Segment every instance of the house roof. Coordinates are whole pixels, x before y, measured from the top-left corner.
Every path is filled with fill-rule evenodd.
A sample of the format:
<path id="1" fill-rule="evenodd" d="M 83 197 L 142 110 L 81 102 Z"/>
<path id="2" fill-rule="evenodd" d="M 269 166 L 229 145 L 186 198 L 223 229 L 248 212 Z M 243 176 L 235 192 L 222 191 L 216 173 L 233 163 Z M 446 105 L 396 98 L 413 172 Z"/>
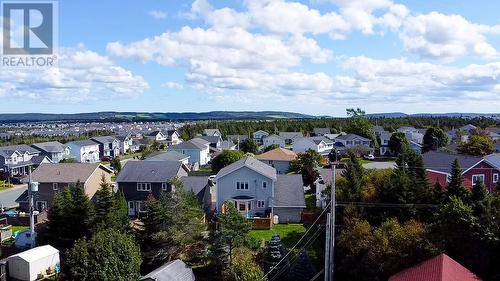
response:
<path id="1" fill-rule="evenodd" d="M 285 175 L 279 174 L 275 185 L 274 194 L 274 201 L 273 203 L 275 207 L 301 207 L 305 208 L 306 206 L 304 195 L 304 186 L 302 178 L 302 175 Z"/>
<path id="2" fill-rule="evenodd" d="M 496 168 L 500 169 L 500 154 L 492 154 L 484 157 L 485 161 Z"/>
<path id="3" fill-rule="evenodd" d="M 195 277 L 192 269 L 187 266 L 183 261 L 177 259 L 170 262 L 156 269 L 145 276 L 142 280 L 163 281 L 195 281 Z"/>
<path id="4" fill-rule="evenodd" d="M 271 150 L 264 153 L 256 156 L 255 158 L 259 160 L 266 160 L 285 161 L 292 161 L 296 159 L 297 155 L 296 153 L 288 149 L 281 148 L 278 148 Z"/>
<path id="5" fill-rule="evenodd" d="M 368 139 L 363 137 L 356 134 L 347 134 L 345 135 L 341 135 L 336 138 L 336 140 L 342 140 L 349 141 L 357 139 L 361 139 L 363 141 L 371 141 Z"/>
<path id="6" fill-rule="evenodd" d="M 205 135 L 207 136 L 200 136 L 196 138 L 198 138 L 206 141 L 210 143 L 216 143 L 220 141 L 221 139 L 221 137 L 219 136 L 209 135 Z"/>
<path id="7" fill-rule="evenodd" d="M 206 149 L 206 146 L 211 143 L 203 139 L 197 137 L 187 141 L 185 141 L 179 144 L 170 146 L 169 149 L 175 150 L 176 149 L 196 149 L 201 150 Z"/>
<path id="8" fill-rule="evenodd" d="M 302 138 L 304 136 L 302 132 L 279 132 L 279 136 L 284 139 L 289 139 Z"/>
<path id="9" fill-rule="evenodd" d="M 431 151 L 422 155 L 424 162 L 426 168 L 428 169 L 445 173 L 451 173 L 451 166 L 454 160 L 457 158 L 463 171 L 472 167 L 482 160 L 482 157 L 464 155 L 462 154 L 453 154 L 442 152 Z"/>
<path id="10" fill-rule="evenodd" d="M 9 258 L 9 259 L 15 257 L 22 259 L 29 263 L 37 261 L 44 258 L 51 257 L 52 255 L 59 254 L 59 250 L 49 245 L 45 245 L 43 246 L 39 246 L 14 255 L 10 257 Z"/>
<path id="11" fill-rule="evenodd" d="M 199 201 L 202 201 L 205 194 L 206 188 L 208 184 L 208 178 L 205 176 L 183 176 L 185 177 L 180 177 L 180 179 L 183 184 L 186 191 L 191 191 L 195 193 L 196 194 Z"/>
<path id="12" fill-rule="evenodd" d="M 55 141 L 51 141 L 49 142 L 45 142 L 32 144 L 34 147 L 40 150 L 51 153 L 55 153 L 64 151 L 66 148 L 66 146 L 59 142 Z"/>
<path id="13" fill-rule="evenodd" d="M 100 167 L 102 169 L 109 172 L 106 168 L 99 164 L 95 163 L 42 163 L 32 174 L 32 179 L 34 182 L 49 183 L 53 182 L 64 183 L 75 183 L 79 181 L 84 182 L 91 176 L 94 171 Z"/>
<path id="14" fill-rule="evenodd" d="M 124 166 L 116 178 L 116 182 L 166 182 L 170 180 L 179 175 L 179 171 L 180 171 L 182 167 L 182 163 L 178 161 L 128 161 Z"/>
<path id="15" fill-rule="evenodd" d="M 314 134 L 317 135 L 322 135 L 329 134 L 331 133 L 330 128 L 314 128 L 313 131 Z"/>
<path id="16" fill-rule="evenodd" d="M 116 140 L 119 140 L 114 136 L 100 136 L 98 137 L 94 137 L 90 139 L 100 143 L 108 143 L 112 142 Z"/>
<path id="17" fill-rule="evenodd" d="M 130 135 L 118 135 L 114 137 L 120 141 L 120 142 L 124 142 L 125 140 L 130 138 Z"/>
<path id="18" fill-rule="evenodd" d="M 153 154 L 144 160 L 146 161 L 181 161 L 190 158 L 190 156 L 181 153 L 176 151 L 166 151 L 168 152 L 164 152 Z"/>
<path id="19" fill-rule="evenodd" d="M 27 152 L 31 154 L 36 154 L 41 152 L 37 149 L 28 145 L 24 144 L 20 144 L 18 145 L 4 146 L 0 147 L 0 155 L 5 156 L 11 156 L 14 152 L 15 151 L 19 151 L 17 152 L 23 153 Z"/>
<path id="20" fill-rule="evenodd" d="M 333 144 L 334 142 L 330 139 L 323 136 L 318 136 L 314 137 L 311 137 L 311 138 L 316 144 L 320 144 L 322 141 L 326 143 L 327 144 Z"/>
<path id="21" fill-rule="evenodd" d="M 425 261 L 415 266 L 395 274 L 389 278 L 389 281 L 466 281 L 477 281 L 481 279 L 454 260 L 445 254 L 442 254 Z"/>
<path id="22" fill-rule="evenodd" d="M 246 167 L 271 179 L 276 180 L 276 169 L 252 157 L 248 156 L 244 158 L 227 166 L 220 170 L 217 174 L 217 178 L 220 178 L 230 173 L 243 167 Z"/>
<path id="23" fill-rule="evenodd" d="M 249 138 L 248 137 L 247 135 L 227 135 L 227 139 L 233 141 L 238 141 L 238 138 L 240 142 L 245 140 Z"/>
<path id="24" fill-rule="evenodd" d="M 73 141 L 69 143 L 76 145 L 77 146 L 83 147 L 84 146 L 98 145 L 99 144 L 94 141 L 90 140 L 81 140 L 77 141 Z"/>
<path id="25" fill-rule="evenodd" d="M 221 135 L 221 133 L 219 129 L 204 129 L 203 131 L 203 135 L 206 136 L 214 136 L 217 132 L 217 134 Z"/>
<path id="26" fill-rule="evenodd" d="M 148 136 L 152 137 L 157 135 L 161 133 L 162 135 L 163 133 L 163 132 L 159 130 L 155 130 L 153 131 L 152 131 L 146 134 Z"/>

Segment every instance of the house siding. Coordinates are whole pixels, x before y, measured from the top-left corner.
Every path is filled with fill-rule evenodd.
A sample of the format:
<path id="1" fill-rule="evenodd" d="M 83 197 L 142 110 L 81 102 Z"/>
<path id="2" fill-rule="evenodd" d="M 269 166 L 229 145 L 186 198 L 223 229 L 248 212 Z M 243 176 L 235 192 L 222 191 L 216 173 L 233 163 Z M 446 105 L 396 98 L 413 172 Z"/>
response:
<path id="1" fill-rule="evenodd" d="M 260 161 L 275 168 L 278 174 L 287 174 L 290 169 L 290 161 L 272 160 L 258 160 Z"/>
<path id="2" fill-rule="evenodd" d="M 493 182 L 493 175 L 498 173 L 500 177 L 500 170 L 493 167 L 485 162 L 481 162 L 463 174 L 464 182 L 464 186 L 470 189 L 473 187 L 472 179 L 473 175 L 484 175 L 484 183 L 486 187 L 489 191 L 493 191 L 495 189 L 496 183 Z M 432 184 L 439 182 L 441 186 L 446 187 L 448 186 L 448 174 L 434 172 L 434 171 L 427 170 L 426 172 L 428 180 Z"/>
<path id="3" fill-rule="evenodd" d="M 301 222 L 302 210 L 302 208 L 296 207 L 275 207 L 274 210 L 274 215 L 278 216 L 279 223 L 297 223 Z"/>
<path id="4" fill-rule="evenodd" d="M 161 186 L 162 188 L 162 183 L 158 182 L 149 182 L 151 185 L 151 191 L 138 191 L 137 186 L 138 182 L 118 182 L 118 189 L 123 192 L 125 197 L 127 201 L 147 201 L 148 196 L 151 194 L 158 199 L 163 191 L 162 192 Z M 171 192 L 171 185 L 167 183 L 167 192 Z M 149 183 L 147 182 L 140 182 L 143 183 Z"/>

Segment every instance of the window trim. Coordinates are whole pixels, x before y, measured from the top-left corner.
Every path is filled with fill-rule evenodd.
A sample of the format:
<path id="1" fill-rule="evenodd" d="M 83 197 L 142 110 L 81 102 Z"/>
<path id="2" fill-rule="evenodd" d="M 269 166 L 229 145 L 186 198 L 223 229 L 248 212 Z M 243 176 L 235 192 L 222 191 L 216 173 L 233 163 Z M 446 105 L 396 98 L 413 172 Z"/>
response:
<path id="1" fill-rule="evenodd" d="M 241 180 L 236 180 L 235 185 L 236 190 L 240 190 L 247 191 L 249 190 L 249 181 Z M 244 187 L 245 186 L 247 187 L 245 188 L 240 188 L 241 184 L 242 182 Z"/>
<path id="2" fill-rule="evenodd" d="M 43 202 L 45 206 L 46 209 L 47 207 L 47 201 L 43 200 L 39 200 L 41 201 L 36 201 L 35 208 L 36 206 L 36 210 L 41 211 L 43 211 L 43 209 L 39 209 L 39 203 L 42 203 Z"/>
<path id="3" fill-rule="evenodd" d="M 267 189 L 267 181 L 262 181 L 262 187 L 263 189 Z"/>
<path id="4" fill-rule="evenodd" d="M 499 181 L 500 177 L 499 173 L 494 173 L 493 176 L 493 180 L 492 178 L 493 183 L 497 183 Z"/>
<path id="5" fill-rule="evenodd" d="M 137 191 L 149 191 L 147 192 L 151 191 L 151 183 L 146 183 L 138 182 L 137 185 Z"/>
<path id="6" fill-rule="evenodd" d="M 479 177 L 482 178 L 482 182 L 484 185 L 485 181 L 485 175 L 483 174 L 474 174 L 474 176 L 473 174 L 471 178 L 472 180 L 472 185 L 474 185 L 477 183 L 474 180 L 475 177 Z"/>
<path id="7" fill-rule="evenodd" d="M 59 191 L 58 183 L 52 183 L 52 190 L 55 191 Z"/>
<path id="8" fill-rule="evenodd" d="M 161 190 L 166 192 L 168 190 L 168 186 L 167 183 L 162 183 L 161 188 Z"/>
<path id="9" fill-rule="evenodd" d="M 265 200 L 257 200 L 257 208 L 265 208 Z"/>

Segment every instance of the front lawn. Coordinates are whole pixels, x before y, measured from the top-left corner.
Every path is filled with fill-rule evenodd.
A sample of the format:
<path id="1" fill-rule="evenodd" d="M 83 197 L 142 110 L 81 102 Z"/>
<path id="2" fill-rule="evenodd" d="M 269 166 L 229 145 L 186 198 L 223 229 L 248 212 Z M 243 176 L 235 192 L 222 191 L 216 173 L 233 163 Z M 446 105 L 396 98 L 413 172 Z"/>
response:
<path id="1" fill-rule="evenodd" d="M 253 238 L 266 241 L 270 240 L 273 234 L 278 234 L 286 247 L 293 247 L 297 243 L 300 238 L 305 232 L 306 230 L 302 224 L 278 224 L 273 226 L 271 230 L 251 230 L 249 234 Z"/>
<path id="2" fill-rule="evenodd" d="M 29 228 L 28 226 L 12 226 L 12 234 L 14 235 L 16 231 L 23 231 Z"/>

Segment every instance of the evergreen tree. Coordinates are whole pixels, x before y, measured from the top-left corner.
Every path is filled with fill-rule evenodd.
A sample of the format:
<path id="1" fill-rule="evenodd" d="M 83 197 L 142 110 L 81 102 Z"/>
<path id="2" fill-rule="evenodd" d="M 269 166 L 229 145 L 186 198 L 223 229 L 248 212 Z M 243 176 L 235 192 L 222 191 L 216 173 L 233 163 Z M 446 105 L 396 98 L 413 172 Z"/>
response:
<path id="1" fill-rule="evenodd" d="M 219 225 L 219 229 L 218 229 L 220 237 L 226 246 L 228 250 L 229 258 L 229 264 L 232 265 L 233 251 L 237 246 L 243 245 L 251 228 L 250 224 L 247 221 L 239 212 L 235 207 L 233 203 L 229 202 L 224 202 L 224 210 L 218 215 L 217 220 Z"/>
<path id="2" fill-rule="evenodd" d="M 291 280 L 298 281 L 310 281 L 316 275 L 316 271 L 310 260 L 310 259 L 306 251 L 301 251 L 298 260 L 291 270 Z"/>
<path id="3" fill-rule="evenodd" d="M 112 229 L 98 231 L 93 237 L 87 240 L 81 239 L 76 242 L 73 248 L 69 250 L 66 257 L 63 261 L 62 273 L 67 280 L 95 281 L 102 280 L 121 280 L 125 281 L 132 280 L 139 280 L 140 273 L 141 259 L 140 250 L 133 237 L 129 235 L 123 234 L 116 230 Z"/>
<path id="4" fill-rule="evenodd" d="M 453 163 L 452 163 L 450 180 L 448 186 L 447 191 L 446 193 L 448 198 L 455 196 L 462 200 L 464 202 L 468 202 L 470 195 L 470 191 L 464 187 L 463 183 L 464 181 L 461 168 L 458 159 L 455 159 Z"/>
<path id="5" fill-rule="evenodd" d="M 258 152 L 259 147 L 258 145 L 253 139 L 249 138 L 240 143 L 240 150 L 246 153 L 248 153 L 257 154 Z"/>
<path id="6" fill-rule="evenodd" d="M 268 243 L 264 251 L 263 258 L 264 271 L 270 280 L 284 281 L 289 280 L 288 277 L 290 266 L 288 258 L 285 258 L 287 251 L 278 235 L 274 234 Z"/>
<path id="7" fill-rule="evenodd" d="M 104 227 L 108 226 L 109 219 L 109 215 L 112 209 L 113 205 L 113 196 L 110 185 L 106 180 L 103 174 L 101 180 L 100 189 L 96 192 L 94 196 L 95 200 L 95 224 L 97 228 Z"/>
<path id="8" fill-rule="evenodd" d="M 361 191 L 362 179 L 364 175 L 364 170 L 359 160 L 354 153 L 350 152 L 349 153 L 348 161 L 346 163 L 346 168 L 342 174 L 342 175 L 346 180 L 346 185 L 340 187 L 342 196 L 342 200 L 350 202 L 357 202 L 361 200 Z"/>

